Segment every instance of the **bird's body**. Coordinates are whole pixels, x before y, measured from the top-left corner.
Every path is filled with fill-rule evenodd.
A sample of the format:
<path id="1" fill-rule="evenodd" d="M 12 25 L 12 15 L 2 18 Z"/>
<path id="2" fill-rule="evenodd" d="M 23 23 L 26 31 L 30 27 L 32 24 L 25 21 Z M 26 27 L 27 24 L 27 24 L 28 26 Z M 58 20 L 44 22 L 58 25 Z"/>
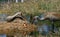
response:
<path id="1" fill-rule="evenodd" d="M 19 18 L 23 20 L 24 20 L 23 16 L 24 17 L 21 12 L 17 12 L 17 13 L 11 16 L 9 16 L 5 19 L 10 22 L 17 18 Z"/>
<path id="2" fill-rule="evenodd" d="M 43 17 L 39 19 L 41 20 L 49 19 L 52 20 L 60 20 L 60 13 L 52 12 L 46 12 L 48 13 L 45 13 L 41 16 Z"/>

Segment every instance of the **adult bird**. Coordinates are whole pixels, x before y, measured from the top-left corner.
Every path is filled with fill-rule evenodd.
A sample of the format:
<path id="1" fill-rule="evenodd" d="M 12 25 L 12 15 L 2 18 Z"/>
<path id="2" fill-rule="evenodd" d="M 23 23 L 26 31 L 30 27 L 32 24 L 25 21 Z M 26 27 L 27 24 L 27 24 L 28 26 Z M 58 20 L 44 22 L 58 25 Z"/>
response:
<path id="1" fill-rule="evenodd" d="M 46 13 L 45 13 L 40 16 L 40 20 L 50 20 L 52 24 L 52 32 L 54 32 L 54 22 L 56 21 L 60 21 L 60 13 L 54 12 L 48 12 Z"/>
<path id="2" fill-rule="evenodd" d="M 23 16 L 22 12 L 16 12 L 18 13 L 13 14 L 15 15 L 9 16 L 5 19 L 9 22 L 10 22 L 16 19 L 17 18 L 21 18 L 19 19 L 24 20 L 24 16 Z"/>

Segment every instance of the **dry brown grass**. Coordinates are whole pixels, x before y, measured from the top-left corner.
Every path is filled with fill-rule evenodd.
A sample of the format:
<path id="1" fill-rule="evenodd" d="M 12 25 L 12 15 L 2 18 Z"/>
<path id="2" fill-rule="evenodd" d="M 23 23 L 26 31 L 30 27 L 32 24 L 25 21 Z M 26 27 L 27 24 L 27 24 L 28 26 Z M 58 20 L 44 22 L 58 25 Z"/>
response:
<path id="1" fill-rule="evenodd" d="M 30 34 L 30 32 L 36 31 L 36 26 L 32 24 L 25 22 L 27 21 L 17 20 L 19 21 L 16 20 L 12 22 L 0 22 L 0 34 L 4 34 L 11 35 L 15 35 L 19 34 L 26 35 Z M 16 21 L 17 21 L 17 22 L 16 23 Z"/>

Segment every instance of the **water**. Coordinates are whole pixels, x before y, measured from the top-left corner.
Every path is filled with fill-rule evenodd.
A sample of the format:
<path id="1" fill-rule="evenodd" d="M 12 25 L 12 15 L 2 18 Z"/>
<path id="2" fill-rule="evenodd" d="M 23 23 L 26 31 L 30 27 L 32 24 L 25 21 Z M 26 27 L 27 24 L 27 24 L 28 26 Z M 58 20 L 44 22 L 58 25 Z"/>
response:
<path id="1" fill-rule="evenodd" d="M 49 26 L 45 24 L 43 24 L 43 25 L 38 27 L 39 34 L 40 33 L 44 35 L 48 34 L 49 32 Z"/>
<path id="2" fill-rule="evenodd" d="M 38 27 L 38 29 L 39 33 L 45 35 L 49 34 L 50 31 L 52 31 L 52 25 L 43 24 L 43 25 Z M 54 32 L 57 33 L 58 31 L 58 27 L 57 29 L 54 25 Z"/>
<path id="3" fill-rule="evenodd" d="M 1 22 L 6 21 L 7 14 L 0 14 L 0 20 Z"/>
<path id="4" fill-rule="evenodd" d="M 6 34 L 0 34 L 0 37 L 6 37 Z"/>

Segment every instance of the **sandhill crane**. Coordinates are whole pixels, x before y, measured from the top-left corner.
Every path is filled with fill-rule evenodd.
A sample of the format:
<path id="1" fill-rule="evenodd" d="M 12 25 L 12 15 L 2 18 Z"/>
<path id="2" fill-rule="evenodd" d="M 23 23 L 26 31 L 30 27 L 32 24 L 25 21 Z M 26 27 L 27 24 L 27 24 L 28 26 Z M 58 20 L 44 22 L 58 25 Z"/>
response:
<path id="1" fill-rule="evenodd" d="M 42 14 L 40 20 L 50 19 L 51 20 L 60 20 L 60 13 L 52 12 L 49 12 Z"/>
<path id="2" fill-rule="evenodd" d="M 23 16 L 24 17 L 21 12 L 17 12 L 17 13 L 11 16 L 9 16 L 5 19 L 10 22 L 17 18 L 19 18 L 23 20 L 24 20 Z"/>
<path id="3" fill-rule="evenodd" d="M 60 13 L 52 12 L 46 12 L 48 13 L 43 13 L 45 14 L 41 15 L 40 20 L 44 20 L 49 19 L 52 23 L 52 30 L 54 33 L 54 21 L 59 21 L 60 19 Z"/>

